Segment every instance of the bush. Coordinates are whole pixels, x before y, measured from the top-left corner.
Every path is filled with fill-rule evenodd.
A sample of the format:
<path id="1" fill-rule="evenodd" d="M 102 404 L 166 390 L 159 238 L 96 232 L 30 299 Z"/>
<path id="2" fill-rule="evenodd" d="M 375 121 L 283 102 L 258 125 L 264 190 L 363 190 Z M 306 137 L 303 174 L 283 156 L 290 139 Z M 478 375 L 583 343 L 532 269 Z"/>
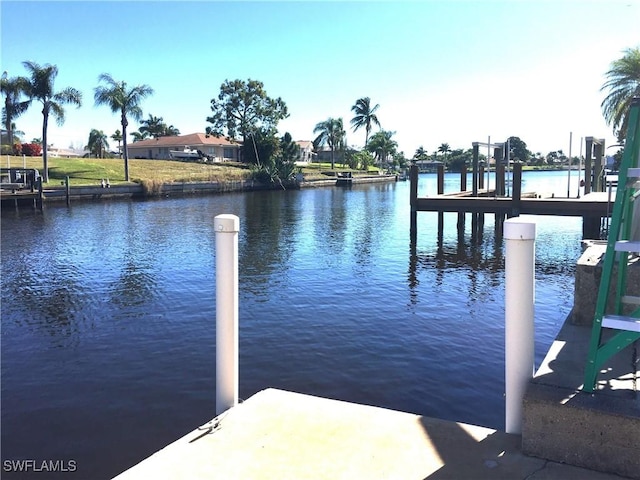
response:
<path id="1" fill-rule="evenodd" d="M 0 154 L 3 155 L 13 155 L 13 150 L 11 146 L 7 144 L 2 144 L 0 148 Z"/>
<path id="2" fill-rule="evenodd" d="M 42 155 L 42 146 L 39 144 L 33 143 L 30 143 L 26 144 L 22 144 L 22 154 L 26 155 L 27 156 L 38 156 Z"/>

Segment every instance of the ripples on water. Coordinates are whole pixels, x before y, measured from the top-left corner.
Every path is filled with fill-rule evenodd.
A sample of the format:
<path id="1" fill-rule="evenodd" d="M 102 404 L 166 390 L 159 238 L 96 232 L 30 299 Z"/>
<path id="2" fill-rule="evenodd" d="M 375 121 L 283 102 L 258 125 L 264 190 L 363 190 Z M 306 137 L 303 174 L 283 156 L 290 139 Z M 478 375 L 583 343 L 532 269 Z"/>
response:
<path id="1" fill-rule="evenodd" d="M 503 429 L 504 347 L 503 243 L 494 234 L 493 218 L 488 215 L 480 238 L 472 237 L 469 214 L 463 238 L 459 239 L 455 214 L 444 214 L 444 235 L 438 240 L 436 214 L 419 213 L 419 237 L 413 253 L 409 241 L 408 183 L 279 192 L 267 192 L 141 202 L 125 202 L 48 206 L 43 214 L 27 211 L 2 213 L 2 458 L 76 459 L 78 466 L 77 478 L 110 478 L 213 416 L 215 401 L 215 263 L 213 218 L 228 212 L 240 216 L 240 394 L 246 398 L 262 388 L 275 387 Z M 536 247 L 536 358 L 539 363 L 571 307 L 574 267 L 580 252 L 581 220 L 549 217 L 538 223 Z M 433 183 L 431 176 L 422 176 L 421 193 Z"/>

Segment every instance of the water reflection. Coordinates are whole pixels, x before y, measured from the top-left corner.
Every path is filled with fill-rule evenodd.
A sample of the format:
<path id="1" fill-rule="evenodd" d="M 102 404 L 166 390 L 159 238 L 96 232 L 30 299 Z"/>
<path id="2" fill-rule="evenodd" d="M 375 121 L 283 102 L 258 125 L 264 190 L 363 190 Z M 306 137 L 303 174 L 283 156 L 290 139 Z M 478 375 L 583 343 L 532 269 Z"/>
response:
<path id="1" fill-rule="evenodd" d="M 421 214 L 417 244 L 409 240 L 408 183 L 280 192 L 260 192 L 142 202 L 109 202 L 46 208 L 43 214 L 3 212 L 1 233 L 2 277 L 2 453 L 14 458 L 49 457 L 72 453 L 86 468 L 83 478 L 109 478 L 211 417 L 215 395 L 215 237 L 213 218 L 227 212 L 241 217 L 239 241 L 241 396 L 245 398 L 261 388 L 276 387 L 500 428 L 503 421 L 502 242 L 489 215 L 483 223 L 466 214 L 463 231 L 456 231 L 457 215 L 443 215 L 444 230 L 438 235 L 436 215 Z M 535 352 L 544 351 L 559 326 L 555 323 L 568 310 L 566 285 L 572 283 L 572 267 L 579 254 L 580 226 L 564 220 L 547 228 L 541 225 L 537 244 L 538 334 L 543 340 Z"/>

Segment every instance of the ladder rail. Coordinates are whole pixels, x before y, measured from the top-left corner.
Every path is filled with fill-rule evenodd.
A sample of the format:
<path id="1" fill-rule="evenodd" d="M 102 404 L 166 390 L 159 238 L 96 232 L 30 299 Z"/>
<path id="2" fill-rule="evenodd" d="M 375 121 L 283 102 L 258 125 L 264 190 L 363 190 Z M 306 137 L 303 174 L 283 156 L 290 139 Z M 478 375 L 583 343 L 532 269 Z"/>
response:
<path id="1" fill-rule="evenodd" d="M 627 134 L 622 161 L 618 177 L 618 185 L 608 232 L 607 245 L 602 270 L 602 275 L 597 297 L 583 389 L 589 392 L 594 392 L 597 374 L 604 363 L 616 353 L 640 338 L 640 333 L 621 330 L 602 344 L 602 322 L 607 306 L 611 284 L 611 278 L 616 258 L 618 258 L 618 277 L 616 283 L 617 289 L 615 297 L 615 313 L 619 315 L 622 311 L 622 299 L 626 294 L 626 276 L 629 250 L 617 251 L 616 243 L 620 241 L 628 242 L 631 231 L 631 222 L 633 215 L 633 200 L 637 194 L 635 190 L 636 181 L 629 185 L 629 174 L 637 175 L 640 152 L 640 98 L 635 97 L 630 106 Z M 640 309 L 636 309 L 632 315 L 636 316 L 640 315 Z"/>

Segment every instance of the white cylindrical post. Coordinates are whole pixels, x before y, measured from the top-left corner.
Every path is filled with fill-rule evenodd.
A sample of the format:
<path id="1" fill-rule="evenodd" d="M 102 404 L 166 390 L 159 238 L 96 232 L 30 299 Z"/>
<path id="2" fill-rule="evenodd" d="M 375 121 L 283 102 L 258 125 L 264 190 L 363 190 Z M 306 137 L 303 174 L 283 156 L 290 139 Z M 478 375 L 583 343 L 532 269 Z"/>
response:
<path id="1" fill-rule="evenodd" d="M 216 397 L 216 415 L 220 414 L 238 403 L 238 266 L 238 243 L 239 219 L 236 215 L 223 214 L 215 217 L 214 222 L 216 253 Z"/>
<path id="2" fill-rule="evenodd" d="M 535 223 L 516 217 L 504 221 L 505 257 L 505 375 L 506 403 L 505 414 L 506 432 L 520 434 L 522 430 L 522 405 L 526 387 L 534 372 L 534 331 Z"/>

